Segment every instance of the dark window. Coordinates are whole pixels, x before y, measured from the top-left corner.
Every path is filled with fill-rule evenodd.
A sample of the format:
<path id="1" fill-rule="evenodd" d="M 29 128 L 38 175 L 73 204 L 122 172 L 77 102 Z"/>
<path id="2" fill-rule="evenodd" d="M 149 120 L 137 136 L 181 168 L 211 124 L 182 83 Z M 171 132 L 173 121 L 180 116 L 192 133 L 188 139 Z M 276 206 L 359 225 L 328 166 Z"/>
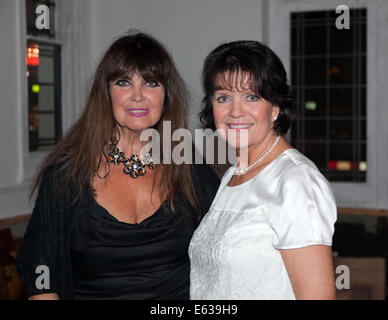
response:
<path id="1" fill-rule="evenodd" d="M 299 12 L 291 14 L 291 81 L 295 91 L 295 97 L 297 104 L 297 119 L 292 130 L 291 137 L 294 146 L 299 149 L 315 162 L 323 174 L 331 181 L 365 182 L 367 169 L 366 146 L 366 9 L 350 9 L 350 29 L 337 29 L 335 23 L 338 15 L 333 11 Z"/>
<path id="2" fill-rule="evenodd" d="M 27 49 L 28 81 L 28 100 L 29 122 L 29 147 L 30 151 L 41 150 L 56 143 L 62 132 L 61 126 L 60 93 L 59 79 L 60 71 L 60 57 L 59 55 L 60 49 L 59 45 L 42 43 L 38 41 L 29 40 Z"/>
<path id="3" fill-rule="evenodd" d="M 55 35 L 53 22 L 55 3 L 52 1 L 40 1 L 26 0 L 27 20 L 27 28 L 28 36 L 26 52 L 27 73 L 28 85 L 28 111 L 29 151 L 45 150 L 48 149 L 59 140 L 62 134 L 61 103 L 61 94 L 60 90 L 61 86 L 60 53 L 61 48 L 59 44 L 55 42 Z M 36 28 L 35 23 L 37 16 L 35 12 L 36 7 L 42 4 L 46 5 L 49 9 L 50 25 L 50 30 Z"/>

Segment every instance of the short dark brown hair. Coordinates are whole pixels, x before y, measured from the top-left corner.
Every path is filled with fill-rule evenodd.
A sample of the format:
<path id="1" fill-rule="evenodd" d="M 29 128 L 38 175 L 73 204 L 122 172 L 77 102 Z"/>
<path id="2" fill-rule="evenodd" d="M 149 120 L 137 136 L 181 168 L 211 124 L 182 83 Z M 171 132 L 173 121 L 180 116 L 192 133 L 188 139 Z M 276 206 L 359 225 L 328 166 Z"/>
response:
<path id="1" fill-rule="evenodd" d="M 223 84 L 227 84 L 229 88 L 238 87 L 235 82 L 238 78 L 236 75 L 240 73 L 249 77 L 251 84 L 251 89 L 255 91 L 259 96 L 279 107 L 280 111 L 277 119 L 274 123 L 274 131 L 279 135 L 283 135 L 287 133 L 291 125 L 295 110 L 295 104 L 292 98 L 292 93 L 291 88 L 288 84 L 286 71 L 279 57 L 269 48 L 263 44 L 257 41 L 235 41 L 220 45 L 208 54 L 204 62 L 202 77 L 202 83 L 204 94 L 200 116 L 201 122 L 205 128 L 215 129 L 215 125 L 213 115 L 213 95 L 217 88 L 219 77 L 228 75 Z"/>

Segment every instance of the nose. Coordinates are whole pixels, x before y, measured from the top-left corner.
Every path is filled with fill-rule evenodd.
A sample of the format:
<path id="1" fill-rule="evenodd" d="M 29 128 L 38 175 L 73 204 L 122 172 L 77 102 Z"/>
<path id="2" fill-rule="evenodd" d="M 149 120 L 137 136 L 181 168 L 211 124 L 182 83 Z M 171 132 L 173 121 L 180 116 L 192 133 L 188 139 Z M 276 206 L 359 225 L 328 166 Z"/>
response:
<path id="1" fill-rule="evenodd" d="M 141 85 L 135 84 L 134 86 L 133 84 L 132 91 L 130 96 L 130 100 L 134 102 L 142 102 L 144 99 L 143 89 Z"/>
<path id="2" fill-rule="evenodd" d="M 230 111 L 230 116 L 233 118 L 237 118 L 241 117 L 245 115 L 245 110 L 244 112 L 243 104 L 239 101 L 236 98 L 234 101 L 233 99 L 232 105 Z"/>

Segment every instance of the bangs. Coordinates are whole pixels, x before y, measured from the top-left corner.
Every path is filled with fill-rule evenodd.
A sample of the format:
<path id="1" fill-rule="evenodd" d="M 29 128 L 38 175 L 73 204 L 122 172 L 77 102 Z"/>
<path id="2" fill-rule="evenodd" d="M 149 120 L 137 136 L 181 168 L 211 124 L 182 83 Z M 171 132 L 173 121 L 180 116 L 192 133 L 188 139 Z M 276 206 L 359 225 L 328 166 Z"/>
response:
<path id="1" fill-rule="evenodd" d="M 251 90 L 257 93 L 257 88 L 254 76 L 250 72 L 241 70 L 227 70 L 219 72 L 215 75 L 213 83 L 214 83 L 213 92 L 220 90 L 236 91 L 240 91 Z"/>
<path id="2" fill-rule="evenodd" d="M 223 89 L 232 91 L 235 90 L 239 91 L 244 90 L 251 90 L 261 96 L 262 83 L 261 70 L 261 62 L 254 59 L 253 60 L 250 54 L 237 49 L 224 53 L 215 54 L 205 62 L 204 70 L 206 71 L 203 81 L 205 91 L 208 95 L 212 95 L 215 91 Z"/>
<path id="3" fill-rule="evenodd" d="M 115 80 L 121 77 L 126 77 L 131 78 L 136 73 L 142 76 L 145 81 L 154 80 L 166 85 L 167 76 L 166 73 L 168 62 L 168 58 L 163 50 L 153 43 L 137 43 L 134 45 L 128 42 L 120 43 L 116 43 L 116 47 L 111 48 L 112 51 L 107 62 L 107 71 L 106 78 L 108 82 Z"/>

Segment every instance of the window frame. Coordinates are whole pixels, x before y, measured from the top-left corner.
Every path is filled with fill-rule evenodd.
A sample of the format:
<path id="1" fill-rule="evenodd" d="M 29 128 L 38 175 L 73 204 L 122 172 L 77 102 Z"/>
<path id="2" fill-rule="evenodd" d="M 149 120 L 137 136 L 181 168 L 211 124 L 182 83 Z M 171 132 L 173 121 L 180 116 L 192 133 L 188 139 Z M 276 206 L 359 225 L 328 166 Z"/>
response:
<path id="1" fill-rule="evenodd" d="M 385 17 L 388 11 L 388 5 L 380 0 L 350 0 L 345 4 L 351 8 L 367 8 L 367 116 L 367 158 L 368 168 L 366 182 L 331 182 L 336 199 L 338 207 L 373 208 L 381 209 L 388 208 L 388 176 L 383 162 L 388 160 L 387 143 L 388 131 L 383 122 L 384 116 L 388 119 L 388 112 L 379 106 L 384 106 L 388 95 L 381 86 L 388 81 L 388 76 L 382 73 L 383 68 L 387 66 L 381 53 L 388 51 L 388 41 L 383 29 Z M 317 2 L 312 2 L 308 0 L 268 0 L 268 18 L 267 33 L 268 45 L 280 56 L 291 80 L 291 12 L 330 10 L 334 10 L 340 4 L 334 0 L 328 0 Z M 385 169 L 384 174 L 381 169 Z"/>
<path id="2" fill-rule="evenodd" d="M 61 101 L 61 126 L 63 135 L 73 125 L 83 110 L 87 92 L 89 88 L 90 78 L 94 70 L 93 62 L 90 58 L 92 55 L 92 48 L 91 35 L 93 31 L 91 28 L 92 24 L 91 15 L 84 13 L 89 11 L 91 5 L 90 1 L 56 1 L 55 6 L 55 39 L 47 37 L 36 37 L 27 35 L 26 6 L 26 0 L 15 0 L 18 4 L 19 15 L 18 19 L 19 39 L 19 49 L 18 56 L 20 68 L 19 95 L 21 109 L 20 112 L 20 118 L 23 124 L 20 128 L 20 140 L 22 159 L 21 180 L 29 183 L 33 177 L 37 168 L 41 165 L 42 161 L 49 151 L 29 151 L 28 118 L 28 112 L 24 112 L 28 105 L 26 73 L 27 69 L 25 51 L 26 44 L 28 39 L 38 40 L 61 45 L 61 89 L 60 99 Z"/>
<path id="3" fill-rule="evenodd" d="M 28 80 L 26 76 L 27 69 L 25 52 L 27 45 L 27 41 L 30 40 L 52 44 L 61 46 L 62 44 L 58 40 L 45 36 L 32 36 L 27 33 L 26 8 L 26 0 L 16 0 L 19 2 L 20 18 L 20 47 L 23 52 L 20 52 L 21 78 L 20 89 L 22 112 L 21 118 L 23 122 L 22 131 L 23 166 L 22 172 L 23 181 L 31 181 L 35 174 L 36 170 L 40 165 L 49 152 L 48 150 L 40 151 L 42 150 L 32 151 L 29 150 L 29 134 L 28 125 L 29 121 L 28 116 Z M 62 83 L 63 73 L 61 76 L 59 91 L 59 100 L 63 106 L 62 95 Z M 58 11 L 56 6 L 54 21 L 58 22 Z M 63 111 L 62 109 L 61 122 L 61 130 L 63 130 Z M 55 26 L 56 30 L 56 36 L 58 33 L 58 26 Z M 62 70 L 61 60 L 59 64 Z"/>
<path id="4" fill-rule="evenodd" d="M 62 126 L 62 103 L 61 94 L 62 83 L 61 64 L 61 44 L 56 41 L 48 41 L 48 39 L 44 39 L 36 37 L 28 36 L 26 38 L 26 44 L 32 42 L 36 43 L 40 45 L 49 45 L 53 46 L 54 54 L 54 80 L 53 84 L 55 85 L 54 100 L 54 108 L 53 115 L 54 113 L 55 140 L 55 144 L 61 138 L 63 133 Z M 30 151 L 30 148 L 28 152 L 42 152 L 37 150 Z M 28 104 L 28 97 L 27 98 L 27 106 Z M 28 96 L 28 91 L 26 95 Z"/>
<path id="5" fill-rule="evenodd" d="M 367 170 L 352 169 L 343 171 L 330 168 L 330 162 L 341 161 L 353 161 L 353 164 L 358 164 L 365 160 L 362 154 L 366 155 L 366 130 L 364 137 L 362 127 L 366 128 L 366 114 L 362 114 L 362 96 L 366 96 L 366 74 L 362 72 L 363 60 L 367 58 L 366 45 L 366 33 L 362 42 L 362 30 L 366 31 L 366 9 L 350 8 L 352 28 L 348 30 L 335 30 L 335 20 L 338 15 L 333 10 L 313 11 L 320 13 L 317 21 L 301 12 L 295 12 L 291 14 L 292 27 L 291 31 L 296 43 L 291 43 L 291 73 L 293 77 L 292 84 L 296 93 L 295 98 L 299 104 L 307 101 L 309 95 L 313 92 L 320 92 L 320 97 L 314 97 L 318 100 L 322 97 L 323 101 L 318 101 L 319 112 L 306 111 L 305 105 L 298 105 L 297 111 L 297 118 L 299 122 L 295 123 L 291 133 L 292 137 L 291 142 L 299 149 L 308 155 L 312 148 L 316 148 L 315 152 L 324 153 L 320 157 L 316 154 L 310 159 L 317 160 L 316 164 L 321 171 L 330 181 L 343 182 L 365 182 Z M 324 61 L 323 66 L 328 68 L 337 60 L 344 60 L 351 65 L 351 77 L 344 82 L 337 82 L 326 73 L 319 83 L 310 83 L 303 71 L 310 71 L 306 66 L 310 63 L 315 63 L 319 60 Z M 340 99 L 338 90 L 347 90 L 346 97 L 351 99 L 352 105 L 344 104 L 351 108 L 351 114 L 342 115 L 334 114 L 332 108 L 336 100 Z M 348 47 L 349 51 L 345 53 L 331 50 L 332 46 L 339 43 L 331 40 L 333 32 L 346 34 L 347 39 L 360 41 Z M 308 34 L 320 42 L 327 42 L 328 46 L 321 46 L 320 50 L 312 52 L 303 51 L 309 40 L 303 37 Z M 347 128 L 345 132 L 351 136 L 343 138 L 333 137 L 333 131 L 345 129 L 344 125 L 349 125 L 351 129 Z M 343 154 L 342 158 L 333 150 L 339 146 L 346 149 L 353 155 L 352 159 Z M 318 137 L 310 131 L 305 135 L 307 128 L 313 128 L 320 124 Z M 313 31 L 318 30 L 322 33 L 319 38 Z M 364 80 L 361 74 L 365 75 Z M 322 70 L 324 75 L 326 70 Z"/>

